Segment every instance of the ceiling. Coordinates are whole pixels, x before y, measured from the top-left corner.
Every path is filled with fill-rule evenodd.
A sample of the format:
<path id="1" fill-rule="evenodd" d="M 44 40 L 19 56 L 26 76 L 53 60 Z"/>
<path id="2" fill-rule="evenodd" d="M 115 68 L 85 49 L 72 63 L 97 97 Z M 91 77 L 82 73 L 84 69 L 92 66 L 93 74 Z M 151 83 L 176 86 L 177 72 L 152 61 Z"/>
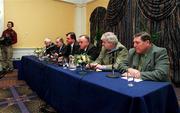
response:
<path id="1" fill-rule="evenodd" d="M 85 4 L 96 0 L 58 0 L 61 1 L 66 2 L 74 4 Z"/>

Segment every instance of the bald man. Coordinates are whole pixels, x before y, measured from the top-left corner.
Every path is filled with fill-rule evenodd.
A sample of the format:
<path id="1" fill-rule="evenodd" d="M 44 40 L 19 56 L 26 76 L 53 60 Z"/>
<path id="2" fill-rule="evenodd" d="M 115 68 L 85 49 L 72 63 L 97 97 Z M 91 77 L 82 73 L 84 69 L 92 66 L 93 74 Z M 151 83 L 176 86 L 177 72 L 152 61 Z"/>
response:
<path id="1" fill-rule="evenodd" d="M 92 44 L 91 45 L 89 36 L 85 35 L 81 35 L 78 40 L 80 48 L 80 54 L 83 54 L 84 53 L 90 56 L 91 60 L 95 60 L 97 58 L 99 54 L 96 47 Z"/>

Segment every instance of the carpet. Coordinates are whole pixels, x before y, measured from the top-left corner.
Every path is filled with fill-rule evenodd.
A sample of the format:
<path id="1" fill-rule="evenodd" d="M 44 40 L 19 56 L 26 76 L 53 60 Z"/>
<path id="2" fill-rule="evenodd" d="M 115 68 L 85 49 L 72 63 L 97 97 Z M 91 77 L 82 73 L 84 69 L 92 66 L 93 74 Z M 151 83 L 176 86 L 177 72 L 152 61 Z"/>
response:
<path id="1" fill-rule="evenodd" d="M 0 79 L 0 113 L 56 113 L 56 112 L 51 106 L 46 104 L 43 100 L 40 99 L 36 93 L 32 91 L 30 87 L 23 81 L 21 81 L 17 80 L 17 71 L 15 71 L 11 73 L 6 74 L 4 78 Z"/>

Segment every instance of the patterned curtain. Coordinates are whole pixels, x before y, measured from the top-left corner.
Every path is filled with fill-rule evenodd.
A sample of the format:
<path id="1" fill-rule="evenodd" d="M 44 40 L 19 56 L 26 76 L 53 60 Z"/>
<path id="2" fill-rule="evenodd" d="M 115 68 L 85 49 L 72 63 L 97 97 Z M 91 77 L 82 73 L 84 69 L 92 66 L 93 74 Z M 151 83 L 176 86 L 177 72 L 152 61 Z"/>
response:
<path id="1" fill-rule="evenodd" d="M 99 49 L 100 52 L 101 49 L 101 45 L 100 40 L 101 36 L 104 32 L 105 24 L 104 20 L 106 12 L 106 8 L 102 7 L 97 7 L 97 9 L 96 7 L 92 13 L 91 12 L 90 21 L 90 32 L 91 42 L 95 44 Z"/>
<path id="2" fill-rule="evenodd" d="M 162 20 L 166 18 L 172 14 L 176 7 L 176 0 L 137 0 L 138 4 L 139 7 L 143 15 L 149 19 L 156 21 L 158 21 Z"/>
<path id="3" fill-rule="evenodd" d="M 172 80 L 176 85 L 180 85 L 180 0 L 110 0 L 108 6 L 106 16 L 104 21 L 106 22 L 106 26 L 104 26 L 104 31 L 111 31 L 115 33 L 118 37 L 121 43 L 125 45 L 128 49 L 132 47 L 132 36 L 136 33 L 142 31 L 146 31 L 150 33 L 153 39 L 155 44 L 159 46 L 164 47 L 168 50 L 168 54 L 170 59 L 170 71 L 171 69 L 170 75 Z"/>
<path id="4" fill-rule="evenodd" d="M 105 31 L 111 31 L 115 33 L 119 38 L 120 42 L 128 48 L 130 48 L 132 46 L 132 42 L 131 37 L 133 33 L 133 29 L 131 24 L 133 23 L 131 21 L 133 18 L 131 6 L 133 6 L 128 4 L 129 1 L 127 0 L 110 0 L 108 5 L 107 12 L 106 16 L 105 21 L 107 25 L 105 28 Z"/>
<path id="5" fill-rule="evenodd" d="M 127 8 L 127 0 L 110 0 L 110 1 L 107 8 L 106 23 L 107 25 L 112 26 L 117 25 L 121 20 L 123 17 L 125 13 L 125 9 Z"/>

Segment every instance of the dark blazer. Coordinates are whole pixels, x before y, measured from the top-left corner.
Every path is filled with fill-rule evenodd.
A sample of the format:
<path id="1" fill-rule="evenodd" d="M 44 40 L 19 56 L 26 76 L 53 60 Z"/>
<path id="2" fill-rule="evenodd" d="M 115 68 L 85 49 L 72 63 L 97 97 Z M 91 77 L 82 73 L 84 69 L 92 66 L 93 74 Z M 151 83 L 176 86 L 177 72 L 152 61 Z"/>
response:
<path id="1" fill-rule="evenodd" d="M 90 56 L 91 60 L 93 60 L 93 61 L 98 57 L 99 53 L 96 47 L 97 46 L 92 45 L 94 44 L 89 44 L 88 49 L 87 47 L 86 51 L 81 49 L 80 52 L 80 54 L 83 54 L 84 53 Z"/>
<path id="2" fill-rule="evenodd" d="M 55 46 L 53 42 L 51 45 L 45 48 L 45 55 L 49 55 L 47 54 L 51 55 L 54 54 L 55 50 Z"/>
<path id="3" fill-rule="evenodd" d="M 141 79 L 145 80 L 162 81 L 169 81 L 168 75 L 169 71 L 169 62 L 167 52 L 165 48 L 161 48 L 154 45 L 150 48 L 150 49 L 146 55 L 148 57 L 146 57 L 144 62 L 140 71 L 141 73 Z M 136 54 L 135 49 L 133 48 L 129 50 L 128 63 L 129 67 L 135 68 L 138 67 L 140 58 L 140 55 Z"/>
<path id="4" fill-rule="evenodd" d="M 71 45 L 67 45 L 67 51 L 65 52 L 65 56 L 68 57 L 70 55 L 74 55 L 79 53 L 79 46 L 78 42 L 75 42 L 73 46 L 72 53 L 71 50 Z"/>
<path id="5" fill-rule="evenodd" d="M 67 50 L 67 48 L 65 44 L 63 44 L 62 47 L 59 47 L 55 46 L 55 53 L 58 53 L 59 58 L 60 56 L 64 56 Z"/>

